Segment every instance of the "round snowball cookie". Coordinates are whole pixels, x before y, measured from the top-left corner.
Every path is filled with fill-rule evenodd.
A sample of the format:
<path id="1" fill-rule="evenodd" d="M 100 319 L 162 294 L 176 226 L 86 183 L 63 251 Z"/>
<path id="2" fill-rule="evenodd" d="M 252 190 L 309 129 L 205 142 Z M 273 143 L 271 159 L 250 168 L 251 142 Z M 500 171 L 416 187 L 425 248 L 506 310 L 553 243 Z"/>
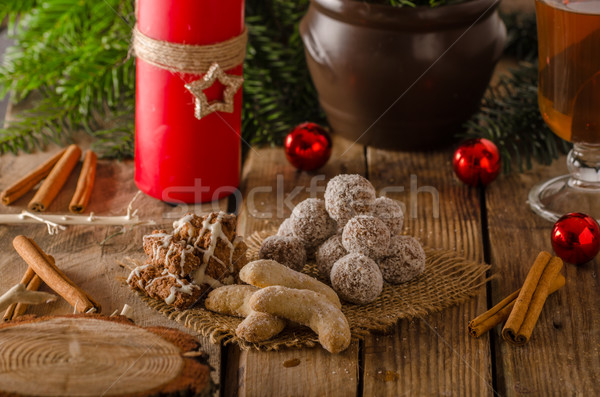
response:
<path id="1" fill-rule="evenodd" d="M 301 271 L 306 262 L 306 252 L 302 241 L 296 237 L 291 237 L 274 235 L 269 237 L 264 240 L 259 251 L 259 259 L 268 259 L 273 260 L 296 271 Z"/>
<path id="2" fill-rule="evenodd" d="M 277 235 L 281 236 L 285 236 L 292 237 L 294 236 L 293 232 L 291 228 L 291 222 L 289 218 L 286 218 L 280 225 L 278 230 Z"/>
<path id="3" fill-rule="evenodd" d="M 375 201 L 371 215 L 372 215 L 382 220 L 386 225 L 393 236 L 400 234 L 403 226 L 404 216 L 401 205 L 398 201 L 385 197 L 378 197 Z"/>
<path id="4" fill-rule="evenodd" d="M 345 256 L 338 260 L 331 269 L 331 282 L 333 288 L 343 300 L 354 303 L 361 304 L 365 304 L 373 301 L 381 294 L 383 287 L 383 279 L 380 271 L 376 263 L 371 259 L 365 256 L 353 253 Z"/>
<path id="5" fill-rule="evenodd" d="M 334 234 L 337 228 L 335 221 L 330 218 L 325 208 L 325 204 L 323 200 L 314 198 L 309 198 L 299 203 L 294 209 L 290 218 L 291 228 L 294 235 L 302 240 L 308 253 L 312 252 L 332 235 Z"/>
<path id="6" fill-rule="evenodd" d="M 347 250 L 343 246 L 341 239 L 341 235 L 334 235 L 322 244 L 316 251 L 316 261 L 317 267 L 321 275 L 329 279 L 332 267 L 338 260 L 348 254 Z"/>
<path id="7" fill-rule="evenodd" d="M 358 215 L 348 221 L 343 230 L 342 237 L 342 244 L 347 251 L 354 253 L 359 253 L 374 259 L 378 259 L 385 256 L 389 247 L 391 238 L 390 231 L 382 220 L 370 215 Z"/>
<path id="8" fill-rule="evenodd" d="M 330 180 L 327 185 L 324 196 L 326 208 L 330 216 L 337 221 L 339 229 L 343 228 L 348 221 L 355 216 L 361 214 L 366 214 L 372 211 L 376 197 L 376 193 L 374 188 L 370 182 L 362 176 L 355 174 L 343 174 L 335 177 Z"/>
<path id="9" fill-rule="evenodd" d="M 409 281 L 419 275 L 425 270 L 426 260 L 426 255 L 419 241 L 413 237 L 409 236 L 394 236 L 391 241 L 389 251 L 388 249 L 389 256 L 380 261 L 379 267 L 386 282 L 395 284 Z"/>

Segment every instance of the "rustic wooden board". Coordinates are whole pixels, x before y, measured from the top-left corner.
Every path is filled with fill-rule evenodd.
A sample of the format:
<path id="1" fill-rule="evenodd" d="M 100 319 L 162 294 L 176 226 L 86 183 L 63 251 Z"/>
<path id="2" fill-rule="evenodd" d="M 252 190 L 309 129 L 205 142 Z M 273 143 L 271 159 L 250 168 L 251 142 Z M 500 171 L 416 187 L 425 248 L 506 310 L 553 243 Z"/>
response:
<path id="1" fill-rule="evenodd" d="M 193 395 L 211 396 L 214 388 L 210 378 L 210 368 L 206 363 L 197 341 L 193 336 L 171 328 L 157 327 L 138 327 L 122 316 L 78 315 L 74 316 L 48 316 L 0 324 L 0 354 L 4 365 L 0 375 L 0 395 L 37 395 L 41 392 L 47 395 L 66 396 L 99 395 L 117 396 L 134 394 L 138 396 L 155 395 Z"/>
<path id="2" fill-rule="evenodd" d="M 495 330 L 497 358 L 498 386 L 500 395 L 514 396 L 527 394 L 536 395 L 600 395 L 600 304 L 599 259 L 582 266 L 565 265 L 566 286 L 548 298 L 528 345 L 516 348 L 504 342 L 499 336 L 499 328 Z M 521 286 L 530 267 L 540 250 L 551 251 L 550 236 L 552 222 L 546 221 L 531 212 L 526 201 L 529 189 L 535 184 L 555 176 L 567 173 L 564 156 L 549 167 L 537 166 L 534 170 L 521 174 L 514 174 L 499 180 L 488 187 L 486 194 L 491 252 L 491 261 L 495 272 L 502 277 L 492 282 L 492 298 L 495 303 Z"/>
<path id="3" fill-rule="evenodd" d="M 316 396 L 345 396 L 356 395 L 359 382 L 359 369 L 358 365 L 359 351 L 358 342 L 353 342 L 345 352 L 337 355 L 332 355 L 320 347 L 308 349 L 290 349 L 274 352 L 242 351 L 236 346 L 228 346 L 227 365 L 228 369 L 225 395 L 255 396 L 270 395 Z M 340 173 L 365 173 L 364 148 L 358 144 L 350 147 L 350 143 L 340 138 L 335 138 L 332 156 L 327 165 L 315 174 L 298 172 L 288 164 L 282 148 L 255 149 L 250 152 L 244 167 L 241 190 L 245 199 L 239 218 L 239 231 L 248 236 L 254 231 L 276 226 L 291 213 L 293 205 L 310 196 L 305 187 L 310 187 L 311 179 L 318 183 L 321 188 L 316 195 L 321 198 L 328 179 Z M 288 193 L 292 207 L 286 208 L 283 200 Z M 293 361 L 297 366 L 288 367 Z"/>
<path id="4" fill-rule="evenodd" d="M 103 245 L 99 244 L 108 237 L 120 231 L 120 226 L 72 226 L 55 236 L 48 235 L 44 225 L 0 225 L 0 267 L 3 276 L 0 280 L 0 290 L 4 291 L 19 281 L 26 268 L 26 264 L 16 253 L 12 247 L 12 239 L 20 234 L 33 238 L 44 250 L 55 257 L 58 265 L 74 281 L 102 305 L 103 313 L 110 314 L 115 310 L 121 310 L 125 302 L 133 307 L 135 321 L 142 326 L 158 325 L 174 327 L 189 333 L 193 332 L 152 310 L 124 285 L 122 281 L 130 272 L 118 263 L 129 257 L 143 259 L 142 236 L 152 230 L 152 226 L 136 227 L 126 233 L 114 236 Z M 126 207 L 137 191 L 133 178 L 133 161 L 122 162 L 102 160 L 98 164 L 96 180 L 89 209 L 98 215 L 124 215 Z M 227 209 L 227 200 L 209 204 L 174 207 L 142 194 L 136 201 L 134 206 L 139 209 L 141 219 L 152 219 L 168 227 L 174 220 L 189 211 L 204 213 L 214 210 Z M 5 155 L 0 157 L 0 189 L 6 187 L 55 152 L 58 148 L 51 148 L 47 151 L 33 154 Z M 79 165 L 49 209 L 49 213 L 68 213 L 67 207 L 75 188 L 79 169 Z M 43 315 L 65 314 L 72 313 L 73 309 L 64 300 L 60 299 L 52 304 L 29 307 L 28 313 Z M 212 379 L 218 384 L 221 352 L 220 346 L 209 343 L 208 339 L 199 337 L 203 347 L 210 355 L 210 364 L 216 369 Z M 18 213 L 24 209 L 34 193 L 30 193 L 20 199 L 11 207 L 0 206 L 0 213 Z"/>
<path id="5" fill-rule="evenodd" d="M 364 343 L 364 395 L 493 395 L 489 340 L 486 336 L 476 341 L 467 335 L 466 324 L 468 320 L 486 309 L 486 293 L 483 287 L 481 293 L 466 303 L 420 319 L 399 321 L 394 335 L 368 337 Z M 416 236 L 428 246 L 455 250 L 470 260 L 483 261 L 483 246 L 481 233 L 480 202 L 477 190 L 464 186 L 454 177 L 450 163 L 451 151 L 428 153 L 394 152 L 369 148 L 367 152 L 369 178 L 379 192 L 405 203 L 405 233 Z M 435 191 L 439 200 L 439 212 L 434 197 Z"/>

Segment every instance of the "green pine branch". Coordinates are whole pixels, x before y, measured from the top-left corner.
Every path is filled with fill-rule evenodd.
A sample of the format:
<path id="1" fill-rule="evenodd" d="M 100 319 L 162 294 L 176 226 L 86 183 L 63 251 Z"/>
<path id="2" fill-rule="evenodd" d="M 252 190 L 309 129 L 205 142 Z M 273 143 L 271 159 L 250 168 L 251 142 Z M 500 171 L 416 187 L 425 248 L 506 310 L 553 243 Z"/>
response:
<path id="1" fill-rule="evenodd" d="M 514 162 L 522 172 L 525 166 L 531 168 L 533 159 L 542 164 L 549 164 L 562 153 L 566 153 L 570 148 L 570 144 L 552 133 L 539 112 L 538 101 L 537 83 L 538 77 L 536 65 L 531 63 L 523 63 L 516 69 L 512 70 L 511 75 L 503 76 L 497 85 L 488 89 L 484 97 L 480 111 L 466 124 L 467 132 L 461 136 L 467 138 L 484 137 L 496 143 L 502 156 L 504 172 L 509 173 Z"/>
<path id="2" fill-rule="evenodd" d="M 105 138 L 113 128 L 107 128 L 104 122 L 113 120 L 126 109 L 133 119 L 135 70 L 133 59 L 127 59 L 130 25 L 133 20 L 133 6 L 130 1 L 112 0 L 93 2 L 76 2 L 69 0 L 40 0 L 36 1 L 4 0 L 0 9 L 0 20 L 7 16 L 11 22 L 9 28 L 16 42 L 6 53 L 3 66 L 0 70 L 0 96 L 10 93 L 13 102 L 19 102 L 36 92 L 40 92 L 45 99 L 33 103 L 32 108 L 20 114 L 0 131 L 0 153 L 26 151 L 51 141 L 61 143 L 69 140 L 75 131 L 84 130 L 93 136 Z M 121 150 L 112 150 L 105 154 L 132 155 Z M 116 16 L 113 9 L 125 16 L 125 20 Z"/>
<path id="3" fill-rule="evenodd" d="M 281 144 L 286 134 L 297 124 L 307 120 L 324 123 L 325 118 L 317 102 L 317 95 L 306 65 L 303 47 L 298 30 L 300 19 L 305 14 L 309 1 L 303 0 L 292 2 L 285 0 L 253 0 L 246 3 L 246 22 L 249 33 L 249 41 L 245 66 L 245 72 L 243 115 L 243 137 L 252 144 Z"/>

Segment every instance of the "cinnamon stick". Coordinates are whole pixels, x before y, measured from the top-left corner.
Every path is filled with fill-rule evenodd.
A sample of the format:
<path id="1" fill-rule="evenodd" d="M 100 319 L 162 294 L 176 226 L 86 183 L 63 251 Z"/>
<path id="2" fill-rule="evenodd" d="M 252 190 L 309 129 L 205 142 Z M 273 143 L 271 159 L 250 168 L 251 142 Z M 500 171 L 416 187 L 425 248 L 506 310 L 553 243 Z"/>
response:
<path id="1" fill-rule="evenodd" d="M 527 276 L 522 288 L 517 297 L 513 308 L 502 331 L 502 335 L 503 339 L 510 343 L 517 345 L 524 345 L 529 339 L 541 312 L 544 304 L 550 292 L 550 286 L 559 273 L 563 265 L 562 259 L 556 257 L 552 257 L 548 252 L 541 252 L 536 259 Z"/>
<path id="2" fill-rule="evenodd" d="M 507 320 L 514 306 L 517 297 L 521 290 L 522 289 L 518 289 L 489 310 L 472 320 L 468 324 L 468 331 L 471 336 L 475 338 L 478 338 L 499 324 Z M 559 273 L 550 286 L 550 295 L 564 286 L 566 281 L 564 276 Z"/>
<path id="3" fill-rule="evenodd" d="M 80 213 L 84 211 L 89 201 L 92 191 L 94 183 L 97 163 L 97 156 L 93 151 L 89 150 L 85 154 L 83 164 L 77 184 L 76 190 L 69 206 L 69 210 L 74 213 Z"/>
<path id="4" fill-rule="evenodd" d="M 92 310 L 96 312 L 100 312 L 101 308 L 89 295 L 69 279 L 37 245 L 34 241 L 24 236 L 17 236 L 13 241 L 13 245 L 15 249 L 41 279 L 53 290 L 61 296 L 79 312 L 84 313 Z"/>
<path id="5" fill-rule="evenodd" d="M 67 149 L 63 149 L 28 174 L 0 193 L 0 199 L 4 205 L 9 205 L 24 195 L 28 192 L 43 179 L 48 176 L 48 175 L 56 164 L 62 157 Z"/>
<path id="6" fill-rule="evenodd" d="M 30 283 L 32 279 L 35 275 L 35 273 L 31 267 L 28 267 L 21 280 L 20 283 L 26 286 Z M 17 303 L 13 303 L 7 308 L 3 317 L 3 321 L 8 321 L 12 320 L 15 316 L 14 317 L 14 312 L 17 305 Z"/>
<path id="7" fill-rule="evenodd" d="M 58 194 L 66 182 L 69 176 L 78 162 L 81 155 L 81 149 L 76 145 L 71 145 L 67 148 L 65 153 L 56 164 L 42 184 L 38 191 L 28 205 L 29 210 L 41 212 L 45 211 Z"/>

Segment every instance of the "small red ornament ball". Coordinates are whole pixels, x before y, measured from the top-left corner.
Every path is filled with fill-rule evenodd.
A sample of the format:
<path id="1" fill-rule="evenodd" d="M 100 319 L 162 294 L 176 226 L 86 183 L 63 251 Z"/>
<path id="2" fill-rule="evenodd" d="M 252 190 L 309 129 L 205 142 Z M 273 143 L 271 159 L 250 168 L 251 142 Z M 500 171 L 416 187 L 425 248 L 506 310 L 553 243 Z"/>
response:
<path id="1" fill-rule="evenodd" d="M 315 123 L 309 122 L 305 122 L 295 127 L 285 138 L 284 145 L 286 156 L 289 162 L 296 168 L 300 170 L 309 171 L 317 169 L 323 166 L 331 156 L 332 142 L 330 135 L 324 128 Z"/>
<path id="2" fill-rule="evenodd" d="M 558 256 L 566 262 L 576 264 L 582 264 L 591 260 L 597 255 L 600 250 L 600 229 L 598 224 L 595 219 L 583 213 L 570 213 L 563 216 L 555 223 L 552 231 L 551 240 L 552 246 L 557 256 Z"/>
<path id="3" fill-rule="evenodd" d="M 499 151 L 494 143 L 484 138 L 475 138 L 464 142 L 455 150 L 453 158 L 453 168 L 455 173 L 460 180 L 466 184 L 473 186 L 486 185 L 494 181 L 500 172 L 501 162 Z"/>

